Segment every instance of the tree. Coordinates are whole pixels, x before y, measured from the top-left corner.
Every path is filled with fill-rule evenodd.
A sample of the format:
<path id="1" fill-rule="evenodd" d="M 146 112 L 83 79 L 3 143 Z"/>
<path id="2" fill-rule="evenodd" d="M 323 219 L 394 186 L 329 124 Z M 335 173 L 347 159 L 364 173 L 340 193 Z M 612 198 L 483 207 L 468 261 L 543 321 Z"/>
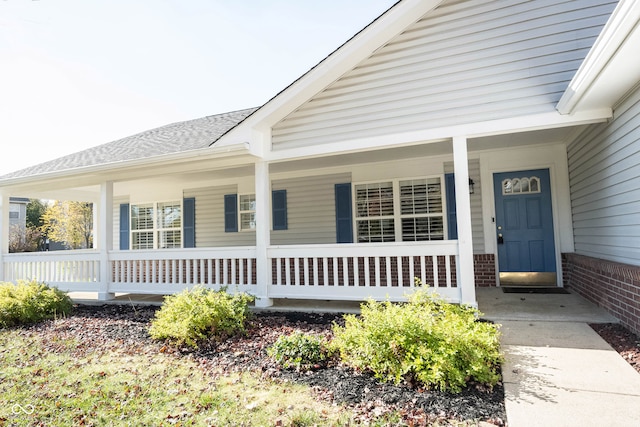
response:
<path id="1" fill-rule="evenodd" d="M 93 246 L 93 208 L 92 203 L 72 201 L 57 201 L 48 207 L 42 217 L 43 223 L 41 227 L 42 232 L 50 239 L 56 241 L 61 242 L 71 249 L 90 248 Z"/>
<path id="2" fill-rule="evenodd" d="M 43 200 L 37 199 L 31 199 L 27 205 L 26 210 L 26 226 L 29 228 L 40 228 L 43 224 L 43 220 L 42 218 L 47 208 L 47 204 Z"/>

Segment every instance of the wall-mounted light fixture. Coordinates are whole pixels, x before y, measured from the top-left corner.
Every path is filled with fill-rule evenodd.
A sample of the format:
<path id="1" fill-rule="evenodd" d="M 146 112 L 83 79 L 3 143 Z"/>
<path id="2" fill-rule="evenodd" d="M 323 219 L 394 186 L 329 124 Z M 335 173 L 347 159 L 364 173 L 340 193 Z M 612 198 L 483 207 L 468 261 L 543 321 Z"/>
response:
<path id="1" fill-rule="evenodd" d="M 469 194 L 474 194 L 474 187 L 475 183 L 474 183 L 473 179 L 469 178 Z"/>

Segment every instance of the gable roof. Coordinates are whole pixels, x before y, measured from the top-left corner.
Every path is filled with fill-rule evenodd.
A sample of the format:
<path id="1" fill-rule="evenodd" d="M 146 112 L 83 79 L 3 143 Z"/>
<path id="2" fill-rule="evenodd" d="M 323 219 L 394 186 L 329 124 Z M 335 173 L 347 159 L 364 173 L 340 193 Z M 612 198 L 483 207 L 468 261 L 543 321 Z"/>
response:
<path id="1" fill-rule="evenodd" d="M 251 108 L 174 123 L 143 132 L 65 156 L 1 176 L 0 180 L 27 177 L 97 165 L 114 164 L 134 160 L 148 159 L 158 156 L 208 148 L 232 128 L 236 126 L 258 108 Z"/>

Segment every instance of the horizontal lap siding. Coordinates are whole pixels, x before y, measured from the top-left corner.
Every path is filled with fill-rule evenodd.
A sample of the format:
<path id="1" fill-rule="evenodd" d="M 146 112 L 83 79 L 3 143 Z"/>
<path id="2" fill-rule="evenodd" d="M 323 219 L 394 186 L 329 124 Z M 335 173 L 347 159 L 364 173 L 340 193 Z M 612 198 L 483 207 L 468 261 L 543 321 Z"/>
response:
<path id="1" fill-rule="evenodd" d="M 298 244 L 327 244 L 336 243 L 335 195 L 334 190 L 335 184 L 351 182 L 351 173 L 295 178 L 284 180 L 273 180 L 272 185 L 272 190 L 287 190 L 287 210 L 288 230 L 271 231 L 271 243 L 275 245 Z"/>
<path id="2" fill-rule="evenodd" d="M 466 0 L 447 2 L 415 24 L 275 126 L 273 130 L 273 146 L 276 150 L 407 131 L 554 111 L 554 107 L 615 6 L 613 1 L 561 1 L 549 0 L 527 1 Z"/>
<path id="3" fill-rule="evenodd" d="M 592 126 L 580 135 L 568 148 L 572 209 L 576 252 L 588 256 L 613 260 L 634 265 L 640 265 L 640 89 L 638 89 L 615 109 L 614 118 L 610 123 Z"/>
<path id="4" fill-rule="evenodd" d="M 196 213 L 196 225 L 195 229 L 196 239 L 196 247 L 216 247 L 239 246 L 251 246 L 255 245 L 255 231 L 225 232 L 224 213 L 224 194 L 237 194 L 237 188 L 234 184 L 229 186 L 224 186 L 185 190 L 184 197 L 195 197 Z"/>

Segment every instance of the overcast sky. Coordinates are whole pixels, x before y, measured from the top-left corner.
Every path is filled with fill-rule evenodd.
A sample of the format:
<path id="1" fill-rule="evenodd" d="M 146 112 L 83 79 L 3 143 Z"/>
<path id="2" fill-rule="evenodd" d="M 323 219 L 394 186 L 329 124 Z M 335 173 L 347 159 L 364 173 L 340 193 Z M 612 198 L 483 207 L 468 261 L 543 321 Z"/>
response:
<path id="1" fill-rule="evenodd" d="M 307 71 L 396 2 L 390 0 L 0 0 L 0 175 L 87 148 L 170 123 L 261 105 Z"/>

